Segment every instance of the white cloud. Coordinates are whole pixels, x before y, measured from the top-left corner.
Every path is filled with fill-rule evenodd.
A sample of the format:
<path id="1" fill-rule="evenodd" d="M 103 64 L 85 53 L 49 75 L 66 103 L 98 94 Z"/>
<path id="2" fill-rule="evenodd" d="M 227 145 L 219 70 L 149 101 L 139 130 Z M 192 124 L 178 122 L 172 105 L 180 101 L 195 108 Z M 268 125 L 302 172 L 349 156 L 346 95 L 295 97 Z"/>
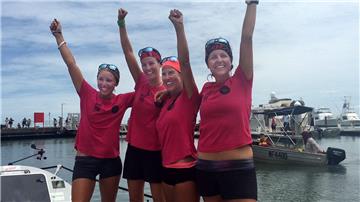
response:
<path id="1" fill-rule="evenodd" d="M 93 1 L 31 1 L 6 1 L 1 3 L 2 35 L 1 49 L 2 117 L 11 116 L 19 120 L 25 116 L 30 116 L 32 112 L 37 111 L 59 115 L 61 103 L 65 103 L 64 112 L 79 112 L 78 98 L 73 87 L 65 66 L 58 52 L 54 39 L 48 30 L 51 19 L 56 18 L 61 21 L 65 38 L 72 51 L 86 79 L 95 87 L 97 66 L 102 62 L 114 63 L 120 67 L 121 79 L 117 92 L 132 91 L 134 84 L 127 68 L 120 46 L 117 25 L 117 9 L 122 6 L 129 11 L 126 21 L 130 39 L 135 51 L 146 46 L 153 46 L 160 50 L 163 56 L 176 54 L 175 32 L 168 18 L 169 9 L 178 8 L 184 13 L 186 32 L 189 44 L 192 66 L 199 90 L 206 81 L 209 72 L 204 61 L 204 45 L 208 39 L 220 36 L 227 38 L 232 43 L 235 65 L 237 64 L 242 23 L 246 5 L 241 1 L 154 1 L 150 3 L 138 1 L 103 2 Z M 355 1 L 340 2 L 336 1 L 296 1 L 261 1 L 258 7 L 257 21 L 254 38 L 255 75 L 253 93 L 253 104 L 257 105 L 268 101 L 270 92 L 276 91 L 278 97 L 303 98 L 308 105 L 315 107 L 326 106 L 335 109 L 341 106 L 344 95 L 352 95 L 352 102 L 359 111 L 359 3 Z"/>

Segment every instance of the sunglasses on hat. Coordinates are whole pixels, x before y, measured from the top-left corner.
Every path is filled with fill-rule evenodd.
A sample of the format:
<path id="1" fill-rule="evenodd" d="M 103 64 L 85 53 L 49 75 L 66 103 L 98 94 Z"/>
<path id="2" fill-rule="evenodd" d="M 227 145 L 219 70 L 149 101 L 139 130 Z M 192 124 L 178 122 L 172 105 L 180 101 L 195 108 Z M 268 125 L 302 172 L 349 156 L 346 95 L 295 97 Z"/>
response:
<path id="1" fill-rule="evenodd" d="M 139 50 L 138 55 L 141 59 L 149 56 L 155 57 L 160 63 L 161 59 L 161 55 L 157 49 L 150 47 L 146 47 L 144 48 Z"/>
<path id="2" fill-rule="evenodd" d="M 168 61 L 175 62 L 179 61 L 178 60 L 176 56 L 168 56 L 170 57 L 166 57 L 162 59 L 160 63 L 163 64 Z"/>
<path id="3" fill-rule="evenodd" d="M 205 48 L 206 48 L 211 45 L 217 43 L 219 43 L 224 44 L 229 46 L 229 42 L 225 39 L 220 37 L 218 38 L 212 39 L 210 40 L 206 43 Z"/>
<path id="4" fill-rule="evenodd" d="M 118 71 L 118 67 L 116 65 L 112 64 L 103 64 L 99 65 L 99 66 L 98 70 L 109 69 L 109 70 Z"/>

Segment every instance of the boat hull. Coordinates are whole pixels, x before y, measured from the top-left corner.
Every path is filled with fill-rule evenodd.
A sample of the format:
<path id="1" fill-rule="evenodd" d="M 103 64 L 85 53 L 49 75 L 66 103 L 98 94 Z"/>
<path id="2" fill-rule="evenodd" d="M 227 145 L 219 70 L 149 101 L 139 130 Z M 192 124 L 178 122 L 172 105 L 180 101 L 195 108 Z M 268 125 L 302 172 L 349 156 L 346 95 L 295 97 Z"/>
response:
<path id="1" fill-rule="evenodd" d="M 360 120 L 341 120 L 340 122 L 340 126 L 343 127 L 360 127 Z"/>
<path id="2" fill-rule="evenodd" d="M 337 127 L 338 125 L 338 120 L 334 118 L 328 118 L 330 119 L 325 119 L 315 120 L 315 126 L 320 127 Z"/>
<path id="3" fill-rule="evenodd" d="M 328 162 L 326 154 L 318 154 L 298 151 L 286 148 L 282 148 L 273 146 L 264 147 L 264 146 L 253 145 L 254 158 L 255 160 L 256 161 L 268 163 L 285 164 L 296 164 L 301 165 L 320 166 L 324 166 L 328 164 Z"/>
<path id="4" fill-rule="evenodd" d="M 360 126 L 358 127 L 341 127 L 340 130 L 340 135 L 343 136 L 360 136 Z"/>
<path id="5" fill-rule="evenodd" d="M 326 153 L 312 153 L 289 148 L 280 146 L 265 146 L 253 145 L 253 149 L 254 157 L 255 161 L 267 163 L 278 164 L 298 165 L 317 166 L 319 167 L 329 165 L 337 165 L 346 158 L 346 154 L 344 150 L 337 148 L 328 147 Z"/>

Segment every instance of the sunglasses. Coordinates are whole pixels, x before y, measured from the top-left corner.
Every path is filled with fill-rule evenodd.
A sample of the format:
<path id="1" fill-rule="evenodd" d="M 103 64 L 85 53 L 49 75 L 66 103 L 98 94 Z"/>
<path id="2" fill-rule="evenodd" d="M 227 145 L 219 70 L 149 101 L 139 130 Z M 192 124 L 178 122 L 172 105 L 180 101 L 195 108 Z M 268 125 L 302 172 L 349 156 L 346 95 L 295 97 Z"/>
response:
<path id="1" fill-rule="evenodd" d="M 112 64 L 103 64 L 99 65 L 99 66 L 98 70 L 109 69 L 114 71 L 118 71 L 118 67 L 116 65 Z"/>
<path id="2" fill-rule="evenodd" d="M 227 45 L 229 45 L 229 42 L 225 39 L 220 37 L 218 38 L 212 39 L 207 42 L 205 46 L 205 48 L 206 48 L 211 45 L 215 43 L 219 43 Z"/>
<path id="3" fill-rule="evenodd" d="M 154 48 L 150 47 L 146 47 L 144 48 L 139 50 L 138 55 L 140 57 L 145 53 L 149 53 L 154 52 L 160 56 L 161 57 L 160 53 Z"/>
<path id="4" fill-rule="evenodd" d="M 168 56 L 170 57 L 166 57 L 162 59 L 160 63 L 163 64 L 168 61 L 177 62 L 178 60 L 176 56 Z"/>

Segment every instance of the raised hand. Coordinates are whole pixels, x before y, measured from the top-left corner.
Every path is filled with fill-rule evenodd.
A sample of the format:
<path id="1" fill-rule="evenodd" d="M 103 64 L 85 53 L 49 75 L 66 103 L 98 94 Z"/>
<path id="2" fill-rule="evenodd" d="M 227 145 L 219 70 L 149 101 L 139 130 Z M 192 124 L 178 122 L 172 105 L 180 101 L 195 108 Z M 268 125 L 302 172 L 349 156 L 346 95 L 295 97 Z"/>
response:
<path id="1" fill-rule="evenodd" d="M 128 13 L 125 9 L 121 8 L 119 9 L 118 10 L 118 20 L 124 20 L 126 16 Z"/>
<path id="2" fill-rule="evenodd" d="M 157 92 L 156 93 L 154 96 L 154 102 L 157 103 L 163 103 L 165 98 L 165 97 L 169 95 L 169 92 L 166 90 L 161 90 Z"/>
<path id="3" fill-rule="evenodd" d="M 170 11 L 169 18 L 170 20 L 174 25 L 183 24 L 183 14 L 179 11 L 180 10 L 174 9 Z"/>
<path id="4" fill-rule="evenodd" d="M 57 19 L 54 19 L 51 24 L 50 27 L 50 29 L 53 35 L 55 36 L 55 34 L 63 32 L 62 31 L 62 27 L 60 23 Z"/>

